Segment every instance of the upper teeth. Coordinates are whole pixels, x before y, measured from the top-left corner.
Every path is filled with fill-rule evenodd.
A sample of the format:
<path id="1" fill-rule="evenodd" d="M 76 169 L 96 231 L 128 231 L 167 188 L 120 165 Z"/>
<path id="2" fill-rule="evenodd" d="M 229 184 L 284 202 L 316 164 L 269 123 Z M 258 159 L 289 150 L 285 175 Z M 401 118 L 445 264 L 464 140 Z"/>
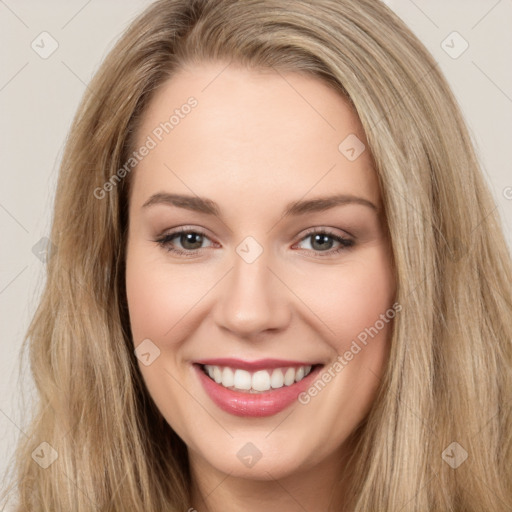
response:
<path id="1" fill-rule="evenodd" d="M 259 370 L 251 374 L 249 371 L 227 367 L 221 367 L 213 365 L 204 365 L 205 370 L 214 381 L 224 387 L 242 391 L 257 392 L 266 391 L 271 388 L 276 389 L 285 386 L 289 386 L 301 380 L 310 373 L 312 366 L 303 366 L 296 368 L 292 367 L 263 370 Z"/>

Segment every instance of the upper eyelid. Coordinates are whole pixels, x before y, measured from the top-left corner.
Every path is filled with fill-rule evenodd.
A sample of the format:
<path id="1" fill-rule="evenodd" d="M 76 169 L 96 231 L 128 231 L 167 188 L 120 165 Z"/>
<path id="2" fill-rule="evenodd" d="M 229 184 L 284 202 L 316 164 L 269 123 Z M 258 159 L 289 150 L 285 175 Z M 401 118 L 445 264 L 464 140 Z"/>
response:
<path id="1" fill-rule="evenodd" d="M 340 228 L 322 227 L 315 227 L 313 228 L 308 228 L 301 238 L 302 239 L 305 237 L 315 233 L 324 233 L 328 234 L 332 236 L 338 236 L 342 238 L 346 238 L 349 237 L 355 240 L 356 236 L 352 235 L 352 234 L 345 230 L 341 230 Z M 341 231 L 345 234 L 341 234 L 335 231 Z"/>

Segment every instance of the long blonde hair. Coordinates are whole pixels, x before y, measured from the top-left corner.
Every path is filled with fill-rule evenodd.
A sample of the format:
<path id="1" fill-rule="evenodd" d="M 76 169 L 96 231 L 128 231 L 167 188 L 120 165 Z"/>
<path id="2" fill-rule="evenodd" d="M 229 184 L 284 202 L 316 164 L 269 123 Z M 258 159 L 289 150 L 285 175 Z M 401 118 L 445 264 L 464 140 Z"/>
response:
<path id="1" fill-rule="evenodd" d="M 124 281 L 129 175 L 100 200 L 95 193 L 127 162 L 139 122 L 155 90 L 184 64 L 208 61 L 234 62 L 252 67 L 312 74 L 335 88 L 351 102 L 364 127 L 380 184 L 396 268 L 397 298 L 403 310 L 395 319 L 389 362 L 371 411 L 358 430 L 358 445 L 350 462 L 352 478 L 347 511 L 502 511 L 512 506 L 512 293 L 512 266 L 495 207 L 484 179 L 459 107 L 435 61 L 403 22 L 381 2 L 372 0 L 158 0 L 135 20 L 108 56 L 89 85 L 73 124 L 60 169 L 51 239 L 58 249 L 48 261 L 46 287 L 25 339 L 40 403 L 16 451 L 15 480 L 19 511 L 183 511 L 190 508 L 190 478 L 186 447 L 156 409 L 143 383 L 133 352 Z M 30 456 L 39 443 L 49 442 L 59 458 L 44 470 Z M 469 455 L 457 468 L 444 461 L 464 451 Z"/>

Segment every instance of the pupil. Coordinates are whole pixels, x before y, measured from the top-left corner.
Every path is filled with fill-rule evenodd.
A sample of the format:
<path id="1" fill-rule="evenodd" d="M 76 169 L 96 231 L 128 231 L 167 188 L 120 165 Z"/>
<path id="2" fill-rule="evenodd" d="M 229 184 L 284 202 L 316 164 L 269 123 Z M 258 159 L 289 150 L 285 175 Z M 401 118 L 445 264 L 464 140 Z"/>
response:
<path id="1" fill-rule="evenodd" d="M 202 235 L 195 233 L 188 233 L 186 234 L 182 234 L 181 237 L 180 242 L 184 248 L 189 249 L 196 249 L 201 247 L 202 243 Z"/>
<path id="2" fill-rule="evenodd" d="M 319 248 L 320 250 L 331 249 L 330 245 L 332 245 L 332 240 L 331 240 L 329 235 L 321 234 L 315 234 L 314 237 L 313 244 L 313 248 Z M 319 247 L 315 247 L 315 244 L 320 244 Z"/>

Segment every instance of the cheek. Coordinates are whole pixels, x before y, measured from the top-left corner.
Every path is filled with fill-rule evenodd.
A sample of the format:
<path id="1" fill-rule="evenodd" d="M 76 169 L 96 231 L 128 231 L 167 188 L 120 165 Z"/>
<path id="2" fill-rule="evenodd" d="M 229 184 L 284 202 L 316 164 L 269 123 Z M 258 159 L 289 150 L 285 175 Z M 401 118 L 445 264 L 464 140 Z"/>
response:
<path id="1" fill-rule="evenodd" d="M 201 280 L 191 265 L 184 264 L 180 266 L 173 267 L 150 261 L 143 251 L 134 248 L 128 255 L 126 270 L 126 286 L 132 332 L 135 344 L 146 338 L 162 341 L 172 330 L 174 338 L 180 321 L 187 315 L 202 296 L 207 285 L 204 278 Z"/>
<path id="2" fill-rule="evenodd" d="M 380 245 L 371 247 L 355 256 L 348 258 L 338 267 L 320 266 L 312 272 L 307 282 L 297 283 L 294 287 L 298 294 L 322 322 L 318 326 L 338 353 L 349 348 L 352 340 L 376 323 L 392 306 L 395 294 L 395 286 L 390 256 L 384 247 Z M 378 322 L 379 330 L 387 330 Z M 385 326 L 391 323 L 386 321 Z"/>
<path id="3" fill-rule="evenodd" d="M 314 331 L 321 331 L 335 353 L 331 362 L 303 396 L 301 401 L 312 416 L 329 431 L 338 433 L 331 442 L 335 444 L 345 438 L 366 415 L 372 406 L 389 355 L 391 330 L 396 312 L 393 306 L 395 291 L 395 283 L 390 256 L 381 246 L 370 248 L 356 258 L 348 258 L 338 267 L 326 270 L 318 268 L 307 286 L 303 286 L 300 292 L 303 300 L 315 314 Z M 331 404 L 332 408 L 325 408 L 325 404 Z"/>
<path id="4" fill-rule="evenodd" d="M 134 348 L 149 338 L 160 350 L 159 355 L 146 366 L 141 359 L 138 364 L 148 392 L 166 419 L 185 440 L 187 438 L 185 425 L 192 421 L 190 406 L 180 384 L 187 377 L 182 373 L 181 356 L 181 348 L 186 337 L 187 323 L 193 319 L 194 306 L 205 292 L 204 286 L 198 278 L 193 276 L 192 265 L 172 266 L 156 262 L 154 252 L 135 245 L 128 249 L 126 267 L 126 289 Z"/>

